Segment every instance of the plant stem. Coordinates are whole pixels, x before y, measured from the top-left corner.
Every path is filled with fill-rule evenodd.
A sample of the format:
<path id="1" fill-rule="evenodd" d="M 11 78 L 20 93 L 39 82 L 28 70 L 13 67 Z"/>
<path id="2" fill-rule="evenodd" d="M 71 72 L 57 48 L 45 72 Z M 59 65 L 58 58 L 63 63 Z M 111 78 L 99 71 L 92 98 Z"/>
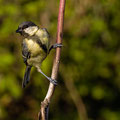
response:
<path id="1" fill-rule="evenodd" d="M 55 90 L 55 84 L 54 86 L 51 82 L 49 85 L 48 91 L 44 100 L 43 101 L 42 103 L 41 101 L 41 108 L 39 114 L 39 120 L 48 120 L 49 106 L 51 99 Z M 59 9 L 58 17 L 58 21 L 57 34 L 56 43 L 62 43 L 63 33 L 63 28 L 64 18 L 65 4 L 65 0 L 60 0 Z M 54 60 L 53 65 L 52 71 L 51 78 L 56 80 L 57 78 L 59 68 L 60 58 L 61 52 L 61 48 L 56 48 L 56 52 Z"/>

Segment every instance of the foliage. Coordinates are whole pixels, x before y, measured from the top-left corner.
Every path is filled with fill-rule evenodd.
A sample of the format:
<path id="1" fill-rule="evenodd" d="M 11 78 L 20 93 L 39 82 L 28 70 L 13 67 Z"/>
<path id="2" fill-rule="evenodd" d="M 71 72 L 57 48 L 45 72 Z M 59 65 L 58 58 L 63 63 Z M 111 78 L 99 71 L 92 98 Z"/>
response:
<path id="1" fill-rule="evenodd" d="M 64 38 L 63 42 L 64 46 L 62 49 L 61 63 L 60 70 L 58 78 L 59 84 L 56 89 L 54 98 L 51 103 L 50 110 L 50 120 L 79 120 L 79 113 L 75 102 L 80 100 L 73 101 L 73 98 L 69 92 L 72 91 L 71 84 L 73 85 L 75 90 L 77 91 L 78 97 L 74 97 L 77 99 L 81 96 L 86 108 L 89 120 L 120 120 L 120 105 L 119 101 L 120 97 L 120 39 L 119 35 L 120 29 L 120 16 L 119 12 L 120 8 L 120 0 L 82 0 L 84 1 L 76 0 L 69 0 L 71 1 L 66 1 L 66 5 L 64 27 Z M 21 82 L 23 78 L 25 66 L 22 59 L 21 52 L 21 37 L 14 32 L 22 21 L 33 21 L 41 27 L 47 28 L 51 36 L 52 43 L 56 42 L 55 41 L 57 26 L 57 17 L 58 11 L 59 1 L 53 0 L 49 1 L 49 0 L 5 0 L 0 0 L 0 52 L 1 50 L 0 59 L 0 119 L 3 120 L 30 120 L 37 119 L 37 114 L 39 110 L 40 106 L 40 101 L 42 101 L 47 91 L 48 86 L 48 82 L 42 75 L 38 73 L 36 69 L 33 69 L 31 75 L 31 80 L 27 88 L 23 89 L 21 87 Z M 54 54 L 54 49 L 44 62 L 42 66 L 43 71 L 50 76 L 53 58 Z"/>

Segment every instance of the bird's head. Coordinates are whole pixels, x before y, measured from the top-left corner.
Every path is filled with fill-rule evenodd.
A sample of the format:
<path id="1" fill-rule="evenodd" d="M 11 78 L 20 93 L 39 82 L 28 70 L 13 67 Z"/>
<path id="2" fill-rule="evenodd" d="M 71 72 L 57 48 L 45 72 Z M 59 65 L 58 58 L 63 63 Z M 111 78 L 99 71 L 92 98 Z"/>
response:
<path id="1" fill-rule="evenodd" d="M 16 33 L 20 33 L 22 36 L 26 37 L 34 35 L 38 29 L 39 29 L 37 25 L 30 21 L 25 21 L 27 22 L 23 22 L 19 25 L 17 31 L 16 29 Z"/>

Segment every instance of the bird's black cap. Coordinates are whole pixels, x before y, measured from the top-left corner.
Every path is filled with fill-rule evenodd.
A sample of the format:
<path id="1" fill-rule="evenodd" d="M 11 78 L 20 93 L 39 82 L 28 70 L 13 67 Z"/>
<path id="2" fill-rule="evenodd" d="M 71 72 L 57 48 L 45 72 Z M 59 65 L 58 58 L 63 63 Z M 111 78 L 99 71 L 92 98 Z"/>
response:
<path id="1" fill-rule="evenodd" d="M 30 21 L 24 21 L 26 22 L 22 22 L 19 26 L 21 28 L 23 28 L 25 25 L 26 27 L 33 26 L 37 26 L 37 25 Z"/>
<path id="2" fill-rule="evenodd" d="M 37 25 L 30 21 L 26 21 L 24 22 L 23 22 L 19 25 L 17 31 L 16 29 L 16 33 L 21 33 L 23 29 L 24 29 L 31 26 L 37 26 Z"/>

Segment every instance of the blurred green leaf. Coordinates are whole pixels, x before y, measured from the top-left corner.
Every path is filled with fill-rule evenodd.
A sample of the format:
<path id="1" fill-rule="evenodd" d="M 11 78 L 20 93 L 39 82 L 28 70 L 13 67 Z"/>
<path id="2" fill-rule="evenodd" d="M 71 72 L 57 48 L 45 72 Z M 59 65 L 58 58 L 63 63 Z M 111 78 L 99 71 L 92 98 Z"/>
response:
<path id="1" fill-rule="evenodd" d="M 92 94 L 93 98 L 98 99 L 98 100 L 103 99 L 105 94 L 105 91 L 102 87 L 96 86 L 92 89 Z"/>
<path id="2" fill-rule="evenodd" d="M 8 67 L 13 64 L 15 59 L 13 55 L 10 53 L 3 53 L 5 54 L 0 54 L 0 58 L 3 58 L 1 59 L 0 60 L 0 66 L 2 69 L 6 67 Z"/>

